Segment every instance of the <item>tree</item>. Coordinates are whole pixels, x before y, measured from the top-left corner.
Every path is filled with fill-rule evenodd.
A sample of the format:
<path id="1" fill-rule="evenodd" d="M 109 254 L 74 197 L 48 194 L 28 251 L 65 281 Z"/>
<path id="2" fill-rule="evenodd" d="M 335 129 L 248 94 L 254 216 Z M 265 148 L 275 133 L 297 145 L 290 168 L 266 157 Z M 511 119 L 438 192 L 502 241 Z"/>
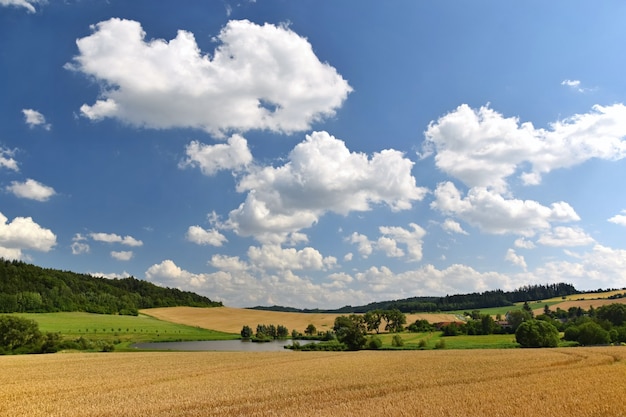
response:
<path id="1" fill-rule="evenodd" d="M 558 329 L 548 322 L 532 319 L 523 322 L 519 325 L 515 333 L 517 342 L 523 347 L 527 348 L 550 347 L 555 347 L 558 345 L 559 335 Z"/>
<path id="2" fill-rule="evenodd" d="M 596 316 L 598 319 L 602 319 L 610 321 L 614 326 L 620 326 L 626 322 L 626 304 L 621 304 L 615 303 L 613 304 L 606 305 L 599 307 L 596 311 Z"/>
<path id="3" fill-rule="evenodd" d="M 517 329 L 522 322 L 532 319 L 532 316 L 525 310 L 513 310 L 508 312 L 506 316 L 507 320 L 511 326 L 513 332 L 516 332 Z"/>
<path id="4" fill-rule="evenodd" d="M 40 351 L 42 340 L 42 335 L 38 328 L 38 324 L 33 320 L 11 315 L 2 315 L 0 318 L 0 353 L 33 353 Z"/>
<path id="5" fill-rule="evenodd" d="M 378 334 L 380 331 L 380 327 L 382 320 L 383 316 L 382 314 L 382 310 L 377 309 L 375 310 L 371 310 L 366 312 L 363 317 L 365 321 L 366 325 L 368 331 L 374 331 Z"/>
<path id="6" fill-rule="evenodd" d="M 276 332 L 277 338 L 281 339 L 285 339 L 288 337 L 289 333 L 288 328 L 282 325 L 277 325 L 276 330 Z"/>
<path id="7" fill-rule="evenodd" d="M 316 328 L 313 324 L 309 324 L 305 330 L 304 333 L 310 336 L 312 336 L 317 333 L 317 329 Z"/>
<path id="8" fill-rule="evenodd" d="M 249 339 L 251 338 L 253 334 L 252 330 L 249 326 L 245 325 L 244 325 L 240 333 L 242 338 L 245 339 Z"/>
<path id="9" fill-rule="evenodd" d="M 349 350 L 358 350 L 364 347 L 367 340 L 366 337 L 366 327 L 363 316 L 353 314 L 349 316 L 340 316 L 336 317 L 333 328 L 339 341 L 340 342 L 345 344 Z"/>
<path id="10" fill-rule="evenodd" d="M 387 323 L 385 327 L 385 330 L 393 333 L 400 332 L 404 330 L 404 326 L 406 323 L 406 317 L 404 313 L 397 309 L 387 310 L 383 312 L 383 317 Z"/>
<path id="11" fill-rule="evenodd" d="M 578 326 L 578 336 L 577 341 L 582 345 L 586 346 L 593 345 L 608 344 L 610 341 L 610 337 L 609 332 L 604 329 L 598 324 L 594 322 L 590 321 Z"/>

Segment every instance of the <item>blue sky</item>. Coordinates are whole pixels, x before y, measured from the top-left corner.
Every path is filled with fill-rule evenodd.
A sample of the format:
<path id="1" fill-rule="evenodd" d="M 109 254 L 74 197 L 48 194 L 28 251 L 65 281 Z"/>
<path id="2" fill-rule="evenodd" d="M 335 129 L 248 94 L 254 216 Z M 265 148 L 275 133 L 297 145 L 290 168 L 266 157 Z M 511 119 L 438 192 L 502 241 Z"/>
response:
<path id="1" fill-rule="evenodd" d="M 290 1 L 72 1 L 0 0 L 0 256 L 48 267 L 110 277 L 134 276 L 162 285 L 194 291 L 231 306 L 277 305 L 329 308 L 423 295 L 444 295 L 567 281 L 582 290 L 626 287 L 626 193 L 626 88 L 625 67 L 626 5 L 622 2 L 536 1 L 344 2 Z"/>

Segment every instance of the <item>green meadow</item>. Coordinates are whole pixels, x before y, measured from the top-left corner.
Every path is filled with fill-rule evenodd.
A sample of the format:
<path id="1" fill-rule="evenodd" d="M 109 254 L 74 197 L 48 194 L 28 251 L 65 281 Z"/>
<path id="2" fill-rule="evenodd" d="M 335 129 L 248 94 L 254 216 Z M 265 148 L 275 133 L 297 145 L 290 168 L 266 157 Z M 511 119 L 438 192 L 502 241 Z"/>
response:
<path id="1" fill-rule="evenodd" d="M 168 341 L 219 340 L 237 339 L 241 336 L 233 334 L 163 321 L 141 314 L 137 316 L 113 315 L 96 314 L 80 312 L 59 312 L 57 313 L 16 313 L 16 315 L 36 321 L 42 332 L 60 333 L 63 339 L 76 339 L 81 337 L 92 340 L 101 340 L 111 342 L 117 345 L 115 349 L 126 347 L 132 343 L 143 342 Z"/>
<path id="2" fill-rule="evenodd" d="M 397 333 L 403 339 L 403 343 L 402 349 L 433 349 L 437 348 L 438 344 L 443 343 L 442 348 L 449 349 L 498 349 L 515 348 L 519 346 L 515 339 L 515 335 L 511 334 L 471 335 L 442 336 L 440 331 L 432 331 L 434 332 L 416 333 Z M 397 334 L 381 334 L 377 336 L 382 340 L 384 349 L 392 346 L 392 339 Z M 421 341 L 425 341 L 425 345 L 420 346 Z"/>

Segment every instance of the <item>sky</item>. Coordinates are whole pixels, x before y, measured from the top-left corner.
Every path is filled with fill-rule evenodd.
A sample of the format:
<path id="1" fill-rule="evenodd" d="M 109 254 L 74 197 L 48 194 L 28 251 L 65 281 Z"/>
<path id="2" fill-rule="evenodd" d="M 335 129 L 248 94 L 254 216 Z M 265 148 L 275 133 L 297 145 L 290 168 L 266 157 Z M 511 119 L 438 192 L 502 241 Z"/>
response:
<path id="1" fill-rule="evenodd" d="M 565 1 L 344 1 L 338 2 L 261 0 L 249 1 L 0 0 L 0 256 L 46 267 L 113 278 L 132 276 L 164 286 L 195 292 L 234 307 L 279 305 L 303 308 L 331 308 L 418 296 L 438 296 L 564 282 L 583 290 L 626 288 L 626 76 L 626 3 L 618 0 L 601 2 Z"/>

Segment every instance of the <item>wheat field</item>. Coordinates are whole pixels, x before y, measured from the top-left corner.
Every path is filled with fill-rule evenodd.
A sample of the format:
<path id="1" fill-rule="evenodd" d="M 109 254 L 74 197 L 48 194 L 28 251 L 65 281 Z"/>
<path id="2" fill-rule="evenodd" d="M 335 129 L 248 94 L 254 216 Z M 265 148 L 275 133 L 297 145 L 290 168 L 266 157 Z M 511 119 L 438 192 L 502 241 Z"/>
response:
<path id="1" fill-rule="evenodd" d="M 303 352 L 246 353 L 242 352 L 150 352 L 99 354 L 81 353 L 0 357 L 0 416 L 354 416 L 626 416 L 626 349 L 622 347 L 544 349 L 417 351 Z"/>
<path id="2" fill-rule="evenodd" d="M 290 330 L 294 329 L 303 333 L 308 324 L 314 324 L 319 332 L 332 329 L 335 318 L 342 314 L 319 313 L 278 312 L 227 307 L 204 308 L 184 307 L 166 307 L 141 310 L 141 313 L 161 320 L 229 333 L 239 333 L 244 325 L 248 325 L 254 330 L 257 324 L 266 324 L 283 325 Z M 447 322 L 460 320 L 453 314 L 437 314 L 425 313 L 423 314 L 406 314 L 407 324 L 413 323 L 418 319 L 425 319 L 431 322 Z"/>

